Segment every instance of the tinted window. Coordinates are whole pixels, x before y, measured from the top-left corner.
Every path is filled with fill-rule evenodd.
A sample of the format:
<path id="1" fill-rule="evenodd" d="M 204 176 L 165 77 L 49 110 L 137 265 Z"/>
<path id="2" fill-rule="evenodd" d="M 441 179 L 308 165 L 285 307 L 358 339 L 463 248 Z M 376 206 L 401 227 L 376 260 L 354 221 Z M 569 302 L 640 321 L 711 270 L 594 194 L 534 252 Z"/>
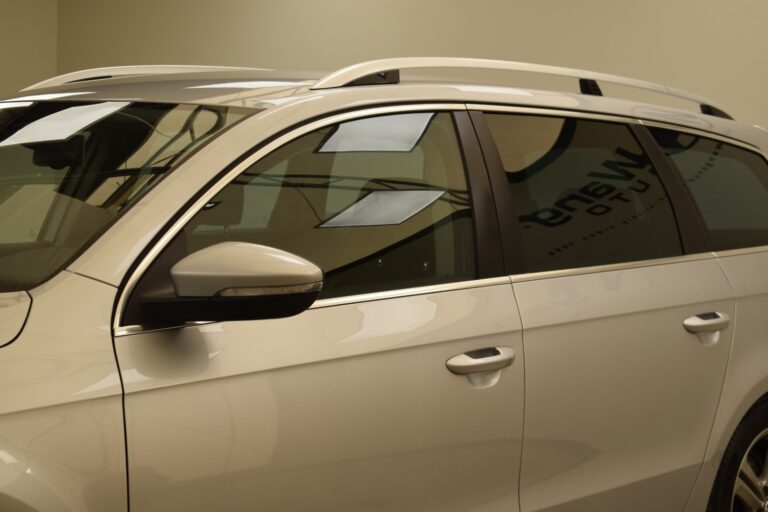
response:
<path id="1" fill-rule="evenodd" d="M 244 241 L 276 247 L 301 256 L 319 265 L 326 272 L 322 298 L 472 279 L 475 275 L 475 258 L 469 196 L 463 163 L 451 115 L 447 113 L 412 113 L 354 120 L 314 131 L 283 146 L 245 171 L 215 197 L 189 222 L 175 246 L 184 246 L 176 258 L 223 241 Z"/>
<path id="2" fill-rule="evenodd" d="M 677 225 L 668 198 L 655 170 L 627 126 L 619 124 L 551 117 L 499 114 L 486 114 L 489 126 L 498 147 L 521 227 L 523 250 L 528 271 L 539 271 L 641 260 L 680 255 L 682 251 Z"/>
<path id="3" fill-rule="evenodd" d="M 756 153 L 719 141 L 669 130 L 653 129 L 653 134 L 677 167 L 698 206 L 712 239 L 715 250 L 722 250 L 753 246 L 768 245 L 768 167 L 764 158 Z"/>

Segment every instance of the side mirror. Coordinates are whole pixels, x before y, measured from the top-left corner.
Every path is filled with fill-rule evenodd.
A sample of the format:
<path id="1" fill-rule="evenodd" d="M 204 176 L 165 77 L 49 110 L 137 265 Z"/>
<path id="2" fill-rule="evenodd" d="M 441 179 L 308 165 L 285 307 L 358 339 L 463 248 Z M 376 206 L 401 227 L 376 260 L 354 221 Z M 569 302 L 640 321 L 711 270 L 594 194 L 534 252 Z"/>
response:
<path id="1" fill-rule="evenodd" d="M 187 256 L 174 265 L 170 271 L 176 297 L 144 301 L 143 306 L 153 319 L 166 323 L 205 321 L 246 320 L 281 318 L 295 315 L 305 310 L 314 302 L 322 287 L 323 279 L 322 270 L 312 263 L 298 256 L 272 247 L 242 242 L 224 242 L 201 250 Z"/>

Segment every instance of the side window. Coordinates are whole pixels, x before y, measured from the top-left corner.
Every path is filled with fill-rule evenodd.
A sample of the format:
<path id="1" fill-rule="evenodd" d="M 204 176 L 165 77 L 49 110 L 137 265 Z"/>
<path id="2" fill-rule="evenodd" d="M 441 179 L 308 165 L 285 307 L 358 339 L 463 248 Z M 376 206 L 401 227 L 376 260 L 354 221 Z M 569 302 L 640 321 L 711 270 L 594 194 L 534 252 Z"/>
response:
<path id="1" fill-rule="evenodd" d="M 716 250 L 724 250 L 744 247 L 768 245 L 768 165 L 761 155 L 726 143 L 694 135 L 659 129 L 652 129 L 653 135 L 680 172 L 701 213 Z"/>
<path id="2" fill-rule="evenodd" d="M 185 227 L 181 236 L 186 254 L 223 241 L 243 241 L 271 246 L 297 254 L 319 265 L 325 271 L 325 283 L 320 297 L 324 298 L 472 279 L 476 277 L 474 243 L 469 194 L 463 162 L 451 113 L 427 113 L 389 115 L 354 120 L 313 131 L 285 145 L 250 167 L 212 199 Z"/>
<path id="3" fill-rule="evenodd" d="M 683 253 L 677 225 L 668 197 L 654 168 L 627 126 L 619 124 L 567 118 L 502 114 L 484 114 L 500 154 L 518 217 L 527 271 L 543 271 L 675 256 Z"/>

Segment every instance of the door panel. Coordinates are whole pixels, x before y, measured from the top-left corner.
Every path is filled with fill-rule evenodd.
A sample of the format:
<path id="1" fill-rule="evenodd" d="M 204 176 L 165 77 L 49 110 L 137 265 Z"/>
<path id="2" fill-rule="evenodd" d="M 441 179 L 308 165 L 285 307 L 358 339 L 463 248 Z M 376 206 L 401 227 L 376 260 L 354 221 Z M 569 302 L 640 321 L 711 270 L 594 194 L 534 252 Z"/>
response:
<path id="1" fill-rule="evenodd" d="M 509 281 L 501 277 L 488 286 L 318 308 L 289 319 L 213 324 L 117 338 L 116 345 L 125 387 L 132 511 L 201 510 L 384 510 L 518 511 L 517 489 L 522 426 L 523 384 L 523 353 L 520 322 Z M 451 374 L 444 363 L 454 355 L 487 347 L 510 347 L 517 355 L 512 365 L 502 370 L 498 382 L 488 388 L 472 387 L 467 377 Z"/>
<path id="2" fill-rule="evenodd" d="M 521 474 L 521 509 L 525 511 L 553 510 L 575 512 L 604 510 L 643 511 L 682 511 L 701 465 L 718 403 L 729 352 L 732 326 L 723 331 L 718 342 L 708 346 L 683 328 L 683 321 L 692 315 L 716 311 L 734 315 L 731 288 L 714 258 L 531 280 L 513 284 L 525 330 L 526 370 L 525 436 Z"/>

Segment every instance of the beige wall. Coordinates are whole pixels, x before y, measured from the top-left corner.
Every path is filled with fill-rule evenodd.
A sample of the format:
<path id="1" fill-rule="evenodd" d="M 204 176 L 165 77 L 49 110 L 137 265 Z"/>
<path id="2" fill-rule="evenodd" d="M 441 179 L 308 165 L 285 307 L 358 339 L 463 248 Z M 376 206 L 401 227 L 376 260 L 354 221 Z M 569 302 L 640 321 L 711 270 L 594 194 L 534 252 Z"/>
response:
<path id="1" fill-rule="evenodd" d="M 768 78 L 768 29 L 768 3 L 764 0 L 409 0 L 144 0 L 118 1 L 90 0 L 59 0 L 58 68 L 61 73 L 85 67 L 142 63 L 176 63 L 238 65 L 299 69 L 331 69 L 360 60 L 397 55 L 451 55 L 511 59 L 587 68 L 642 78 L 692 90 L 716 100 L 739 119 L 768 125 L 768 102 L 762 98 Z M 3 5 L 54 4 L 54 1 L 0 0 Z M 46 42 L 51 34 L 37 28 L 20 39 L 26 43 L 44 33 Z M 35 54 L 25 49 L 23 56 Z M 7 87 L 2 77 L 0 87 Z"/>
<path id="2" fill-rule="evenodd" d="M 0 0 L 0 97 L 12 94 L 21 88 L 56 73 L 57 67 L 57 0 Z"/>

